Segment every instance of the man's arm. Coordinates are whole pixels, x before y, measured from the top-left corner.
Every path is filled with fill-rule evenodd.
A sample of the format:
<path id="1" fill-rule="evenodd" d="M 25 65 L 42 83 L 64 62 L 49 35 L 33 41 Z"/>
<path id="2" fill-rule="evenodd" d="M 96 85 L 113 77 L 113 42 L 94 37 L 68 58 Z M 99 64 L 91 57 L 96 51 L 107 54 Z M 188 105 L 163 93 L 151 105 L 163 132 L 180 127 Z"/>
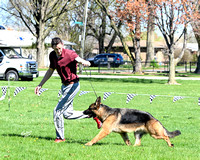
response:
<path id="1" fill-rule="evenodd" d="M 78 56 L 78 57 L 74 59 L 79 63 L 83 64 L 85 66 L 90 66 L 92 64 L 90 62 L 83 59 Z"/>
<path id="2" fill-rule="evenodd" d="M 49 68 L 45 74 L 45 75 L 40 83 L 35 89 L 35 94 L 38 94 L 39 92 L 39 91 L 45 83 L 52 75 L 54 71 L 54 69 L 50 68 Z"/>

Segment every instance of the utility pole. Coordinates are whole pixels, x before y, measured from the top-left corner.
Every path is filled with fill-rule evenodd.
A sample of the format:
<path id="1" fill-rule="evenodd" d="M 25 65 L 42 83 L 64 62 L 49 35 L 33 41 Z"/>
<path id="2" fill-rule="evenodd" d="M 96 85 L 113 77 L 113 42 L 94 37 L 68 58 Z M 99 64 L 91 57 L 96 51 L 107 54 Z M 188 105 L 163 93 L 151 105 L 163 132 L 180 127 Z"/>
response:
<path id="1" fill-rule="evenodd" d="M 80 56 L 82 58 L 84 58 L 84 55 L 83 57 L 85 48 L 85 42 L 86 28 L 88 13 L 87 15 L 88 9 L 88 0 L 86 0 L 84 12 L 84 17 L 83 28 L 81 37 L 81 41 Z M 81 65 L 79 65 L 79 74 L 82 74 L 83 66 Z"/>

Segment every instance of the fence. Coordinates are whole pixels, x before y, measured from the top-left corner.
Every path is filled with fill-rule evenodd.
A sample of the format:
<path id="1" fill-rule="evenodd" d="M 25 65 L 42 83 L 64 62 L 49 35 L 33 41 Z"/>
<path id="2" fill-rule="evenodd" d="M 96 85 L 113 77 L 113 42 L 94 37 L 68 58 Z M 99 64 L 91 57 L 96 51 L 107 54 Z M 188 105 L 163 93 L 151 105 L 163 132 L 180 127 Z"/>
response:
<path id="1" fill-rule="evenodd" d="M 162 62 L 158 62 L 150 61 L 152 62 L 141 62 L 142 66 L 142 71 L 145 72 L 156 72 L 160 73 L 169 72 L 169 61 Z M 133 67 L 130 61 L 125 61 L 123 65 L 121 65 L 118 67 L 107 65 L 109 66 L 104 66 L 98 65 L 98 71 L 99 73 L 104 72 L 108 72 L 119 73 L 124 72 L 131 73 L 133 71 Z M 176 67 L 176 72 L 183 73 L 190 73 L 194 72 L 197 66 L 197 62 L 179 62 Z M 150 63 L 146 66 L 150 66 L 149 67 L 145 67 L 146 65 L 146 63 Z"/>

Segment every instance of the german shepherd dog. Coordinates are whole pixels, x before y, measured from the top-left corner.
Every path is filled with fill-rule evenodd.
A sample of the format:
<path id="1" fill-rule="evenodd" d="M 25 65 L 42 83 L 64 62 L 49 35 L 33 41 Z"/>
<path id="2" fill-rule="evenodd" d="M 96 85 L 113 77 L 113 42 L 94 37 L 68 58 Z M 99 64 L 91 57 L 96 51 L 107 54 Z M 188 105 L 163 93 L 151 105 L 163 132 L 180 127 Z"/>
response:
<path id="1" fill-rule="evenodd" d="M 101 103 L 101 97 L 98 97 L 95 103 L 91 104 L 88 109 L 83 112 L 85 114 L 90 116 L 88 117 L 95 117 L 95 116 L 101 120 L 103 124 L 102 127 L 101 131 L 89 142 L 84 145 L 90 146 L 97 142 L 112 132 L 115 132 L 120 134 L 124 141 L 126 145 L 131 145 L 129 138 L 127 133 L 132 132 L 134 132 L 135 140 L 136 138 L 134 146 L 140 146 L 141 142 L 141 139 L 143 135 L 149 133 L 153 138 L 158 139 L 162 139 L 166 141 L 169 147 L 174 147 L 171 143 L 169 138 L 172 138 L 181 134 L 182 133 L 178 130 L 171 132 L 170 132 L 156 119 L 150 114 L 147 112 L 142 111 L 133 109 L 117 108 L 111 108 Z"/>

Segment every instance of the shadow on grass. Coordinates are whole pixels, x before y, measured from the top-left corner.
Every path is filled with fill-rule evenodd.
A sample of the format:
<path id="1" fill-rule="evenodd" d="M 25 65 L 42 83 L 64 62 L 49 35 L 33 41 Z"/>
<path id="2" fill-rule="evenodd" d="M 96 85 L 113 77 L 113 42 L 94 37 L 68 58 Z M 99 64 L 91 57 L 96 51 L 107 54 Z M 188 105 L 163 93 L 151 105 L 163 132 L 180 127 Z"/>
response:
<path id="1" fill-rule="evenodd" d="M 89 80 L 93 82 L 116 82 L 120 83 L 118 82 L 124 83 L 122 82 L 129 83 L 142 83 L 147 84 L 151 83 L 166 84 L 167 80 L 163 80 L 149 79 L 141 79 L 125 78 L 119 79 L 103 78 L 81 78 L 79 79 L 85 80 Z"/>
<path id="2" fill-rule="evenodd" d="M 25 136 L 20 134 L 16 134 L 12 133 L 14 134 L 2 134 L 2 136 L 7 137 L 20 137 L 24 138 L 28 137 L 41 139 L 48 140 L 55 140 L 51 137 L 45 137 L 37 136 L 29 135 Z"/>
<path id="3" fill-rule="evenodd" d="M 85 139 L 81 141 L 81 140 L 67 139 L 66 138 L 67 143 L 72 143 L 85 144 L 90 141 L 91 141 L 91 139 L 89 140 Z M 112 145 L 110 144 L 115 145 L 126 145 L 122 143 L 115 143 L 109 142 L 111 143 L 107 142 L 98 142 L 94 144 L 92 144 L 96 146 L 107 145 Z"/>
<path id="4" fill-rule="evenodd" d="M 2 136 L 7 137 L 16 137 L 25 138 L 27 137 L 35 139 L 36 138 L 50 141 L 54 141 L 55 139 L 56 138 L 48 137 L 36 136 L 32 135 L 26 136 L 20 134 L 16 134 L 12 133 L 14 134 L 2 134 Z M 65 143 L 69 143 L 70 145 L 70 143 L 75 144 L 75 143 L 84 145 L 85 144 L 91 140 L 86 139 L 82 140 L 80 140 L 68 139 L 67 137 Z M 103 142 L 96 142 L 98 143 L 94 144 L 95 146 L 108 145 L 112 144 L 113 145 L 124 145 L 126 144 L 120 143 L 111 143 L 105 142 L 107 143 Z"/>

